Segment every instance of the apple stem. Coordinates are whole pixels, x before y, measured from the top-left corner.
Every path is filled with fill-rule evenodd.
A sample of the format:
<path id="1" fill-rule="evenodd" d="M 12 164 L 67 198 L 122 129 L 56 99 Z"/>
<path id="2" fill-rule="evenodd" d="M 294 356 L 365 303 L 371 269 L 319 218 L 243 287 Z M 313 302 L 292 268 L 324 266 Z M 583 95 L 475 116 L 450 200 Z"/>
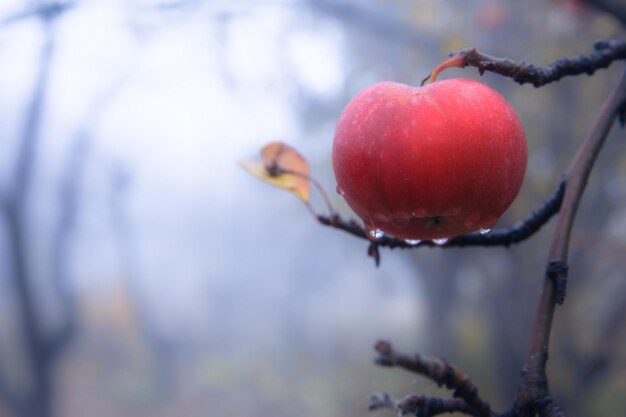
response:
<path id="1" fill-rule="evenodd" d="M 449 58 L 440 64 L 433 70 L 429 76 L 422 81 L 421 85 L 423 85 L 434 82 L 442 71 L 448 68 L 455 67 L 462 68 L 466 66 L 465 58 L 460 55 L 456 55 Z"/>

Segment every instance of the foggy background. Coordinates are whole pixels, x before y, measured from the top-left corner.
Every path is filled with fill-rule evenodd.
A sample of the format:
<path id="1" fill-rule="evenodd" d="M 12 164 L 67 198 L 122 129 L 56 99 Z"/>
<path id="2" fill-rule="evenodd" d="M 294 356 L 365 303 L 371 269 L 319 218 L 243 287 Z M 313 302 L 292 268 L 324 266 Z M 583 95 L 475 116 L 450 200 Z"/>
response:
<path id="1" fill-rule="evenodd" d="M 372 82 L 392 80 L 416 85 L 453 50 L 472 45 L 489 54 L 542 65 L 562 56 L 590 52 L 597 38 L 625 35 L 618 19 L 578 0 L 413 0 L 383 1 L 280 0 L 272 1 L 146 0 L 0 1 L 0 416 L 221 416 L 365 416 L 371 392 L 438 394 L 436 385 L 398 370 L 378 369 L 371 363 L 373 342 L 384 336 L 401 350 L 443 356 L 471 375 L 487 400 L 500 410 L 514 399 L 545 264 L 552 225 L 513 249 L 383 250 L 380 269 L 366 255 L 367 243 L 317 224 L 301 202 L 288 193 L 263 184 L 240 168 L 237 161 L 253 159 L 264 144 L 280 139 L 301 151 L 343 215 L 351 212 L 336 193 L 330 158 L 334 124 L 350 98 Z M 548 370 L 553 394 L 571 416 L 598 415 L 619 416 L 626 405 L 626 365 L 624 319 L 626 315 L 626 155 L 624 130 L 614 128 L 590 181 L 573 234 L 568 301 L 557 313 Z M 502 228 L 519 221 L 552 192 L 622 67 L 616 62 L 610 69 L 534 89 L 491 74 L 480 77 L 474 68 L 448 70 L 439 78 L 464 77 L 479 79 L 499 91 L 516 109 L 527 131 L 530 163 L 521 195 L 501 220 Z M 323 212 L 323 202 L 314 198 L 314 206 Z"/>

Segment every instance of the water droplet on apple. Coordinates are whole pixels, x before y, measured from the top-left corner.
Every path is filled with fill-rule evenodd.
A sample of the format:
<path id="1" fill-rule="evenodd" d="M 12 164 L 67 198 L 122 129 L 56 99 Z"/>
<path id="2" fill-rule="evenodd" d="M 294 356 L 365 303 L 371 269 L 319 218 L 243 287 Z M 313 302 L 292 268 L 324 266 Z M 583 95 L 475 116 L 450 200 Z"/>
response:
<path id="1" fill-rule="evenodd" d="M 338 185 L 336 189 L 337 193 L 342 196 L 346 195 L 345 194 L 345 190 L 341 187 Z"/>
<path id="2" fill-rule="evenodd" d="M 417 239 L 406 239 L 405 242 L 406 244 L 414 246 L 420 244 L 421 242 L 421 240 Z"/>
<path id="3" fill-rule="evenodd" d="M 427 213 L 426 210 L 420 209 L 416 209 L 418 210 L 415 210 L 411 213 L 413 217 L 420 218 L 422 218 L 427 217 Z"/>
<path id="4" fill-rule="evenodd" d="M 437 238 L 432 240 L 436 245 L 441 246 L 445 245 L 450 240 L 447 238 Z"/>
<path id="5" fill-rule="evenodd" d="M 485 235 L 491 232 L 492 229 L 488 228 L 481 228 L 480 227 L 479 232 L 481 235 Z"/>
<path id="6" fill-rule="evenodd" d="M 409 225 L 410 219 L 409 217 L 405 216 L 389 216 L 389 218 L 394 227 L 401 228 L 405 228 Z"/>
<path id="7" fill-rule="evenodd" d="M 369 238 L 373 240 L 378 240 L 383 238 L 384 234 L 385 233 L 381 230 L 377 228 L 373 228 L 375 229 L 368 229 L 367 232 Z"/>

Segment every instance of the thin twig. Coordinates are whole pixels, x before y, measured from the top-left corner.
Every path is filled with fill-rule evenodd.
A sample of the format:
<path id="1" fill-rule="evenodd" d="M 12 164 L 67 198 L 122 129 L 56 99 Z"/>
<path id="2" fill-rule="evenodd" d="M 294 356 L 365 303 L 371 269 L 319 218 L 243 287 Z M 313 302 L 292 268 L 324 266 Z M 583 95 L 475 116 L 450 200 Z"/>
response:
<path id="1" fill-rule="evenodd" d="M 475 411 L 475 415 L 488 417 L 492 415 L 492 411 L 490 405 L 479 397 L 477 388 L 468 376 L 455 366 L 440 358 L 422 356 L 418 354 L 408 355 L 402 353 L 396 352 L 388 341 L 380 340 L 375 345 L 375 350 L 379 353 L 375 359 L 375 363 L 381 366 L 392 367 L 399 367 L 404 369 L 425 376 L 439 385 L 454 390 L 454 397 L 462 399 L 465 403 Z"/>
<path id="2" fill-rule="evenodd" d="M 412 242 L 386 235 L 374 242 L 377 247 L 412 249 L 422 247 L 438 247 L 442 248 L 474 246 L 508 246 L 519 243 L 530 237 L 539 230 L 559 211 L 565 188 L 565 181 L 562 181 L 553 195 L 545 201 L 524 220 L 510 228 L 493 230 L 488 234 L 472 233 L 452 238 L 444 245 L 437 245 L 431 241 Z M 339 229 L 362 239 L 369 239 L 365 230 L 360 224 L 353 220 L 346 220 L 338 216 L 320 216 L 316 217 L 321 224 Z"/>
<path id="3" fill-rule="evenodd" d="M 473 416 L 479 415 L 474 408 L 468 405 L 465 400 L 458 398 L 444 398 L 428 397 L 420 395 L 409 395 L 397 403 L 396 407 L 399 411 L 401 415 L 413 414 L 420 417 L 430 417 L 442 414 L 453 413 L 460 413 Z"/>
<path id="4" fill-rule="evenodd" d="M 295 176 L 301 178 L 305 179 L 314 185 L 314 186 L 318 191 L 323 199 L 327 207 L 329 214 L 329 218 L 332 218 L 336 216 L 336 211 L 327 193 L 319 181 L 310 175 L 292 170 L 283 168 L 277 165 L 274 165 L 270 167 L 266 167 L 267 171 L 270 176 L 276 176 L 286 174 Z M 313 215 L 315 217 L 319 217 L 319 216 L 308 202 L 305 202 L 309 210 Z"/>
<path id="5" fill-rule="evenodd" d="M 524 367 L 524 376 L 516 403 L 519 408 L 531 406 L 539 412 L 541 416 L 549 417 L 562 415 L 561 411 L 552 403 L 549 393 L 545 369 L 547 360 L 550 335 L 556 305 L 564 300 L 564 294 L 558 295 L 564 291 L 567 274 L 568 249 L 575 216 L 593 165 L 615 120 L 626 103 L 626 70 L 625 68 L 615 89 L 605 102 L 593 126 L 578 150 L 566 174 L 568 185 L 563 198 L 562 206 L 557 222 L 548 260 L 548 266 L 537 310 L 532 336 L 530 351 Z"/>
<path id="6" fill-rule="evenodd" d="M 368 410 L 372 411 L 382 409 L 395 409 L 397 405 L 396 401 L 392 399 L 390 395 L 386 393 L 376 393 L 371 396 L 368 408 Z"/>
<path id="7" fill-rule="evenodd" d="M 0 26 L 9 25 L 16 23 L 22 22 L 23 20 L 35 17 L 44 21 L 51 21 L 64 14 L 72 8 L 76 6 L 76 2 L 53 1 L 51 2 L 38 2 L 39 4 L 34 6 L 30 5 L 23 10 L 12 15 L 7 16 L 0 19 Z"/>
<path id="8" fill-rule="evenodd" d="M 400 400 L 395 400 L 385 393 L 374 394 L 370 399 L 369 410 L 372 411 L 382 409 L 394 409 L 398 411 L 400 415 L 405 415 L 412 414 L 421 417 L 431 417 L 442 414 L 451 413 L 460 413 L 473 416 L 477 415 L 476 411 L 465 402 L 465 400 L 458 398 L 445 398 L 429 397 L 415 394 L 409 395 Z"/>
<path id="9" fill-rule="evenodd" d="M 606 68 L 614 61 L 626 59 L 626 41 L 619 39 L 608 39 L 595 43 L 593 52 L 587 55 L 580 55 L 569 57 L 563 57 L 551 64 L 544 67 L 538 67 L 532 64 L 518 63 L 510 59 L 494 57 L 483 53 L 473 48 L 469 48 L 454 52 L 449 55 L 463 58 L 465 66 L 472 66 L 478 68 L 481 75 L 486 71 L 509 77 L 520 84 L 531 83 L 537 87 L 559 80 L 563 77 L 584 74 L 592 75 L 596 70 Z"/>

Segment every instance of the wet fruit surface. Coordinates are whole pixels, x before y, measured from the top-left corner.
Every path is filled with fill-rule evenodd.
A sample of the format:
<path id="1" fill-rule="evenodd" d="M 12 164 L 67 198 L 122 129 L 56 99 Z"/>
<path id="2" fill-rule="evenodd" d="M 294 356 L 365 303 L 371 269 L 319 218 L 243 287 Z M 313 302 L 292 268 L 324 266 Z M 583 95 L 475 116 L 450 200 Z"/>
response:
<path id="1" fill-rule="evenodd" d="M 522 125 L 511 106 L 496 92 L 482 83 L 465 79 L 451 79 L 431 83 L 418 88 L 391 82 L 380 83 L 368 87 L 351 100 L 343 112 L 337 125 L 333 145 L 333 165 L 337 182 L 337 189 L 351 207 L 362 219 L 368 231 L 380 231 L 405 239 L 444 239 L 474 231 L 491 229 L 519 192 L 525 173 L 527 158 L 526 141 Z"/>

